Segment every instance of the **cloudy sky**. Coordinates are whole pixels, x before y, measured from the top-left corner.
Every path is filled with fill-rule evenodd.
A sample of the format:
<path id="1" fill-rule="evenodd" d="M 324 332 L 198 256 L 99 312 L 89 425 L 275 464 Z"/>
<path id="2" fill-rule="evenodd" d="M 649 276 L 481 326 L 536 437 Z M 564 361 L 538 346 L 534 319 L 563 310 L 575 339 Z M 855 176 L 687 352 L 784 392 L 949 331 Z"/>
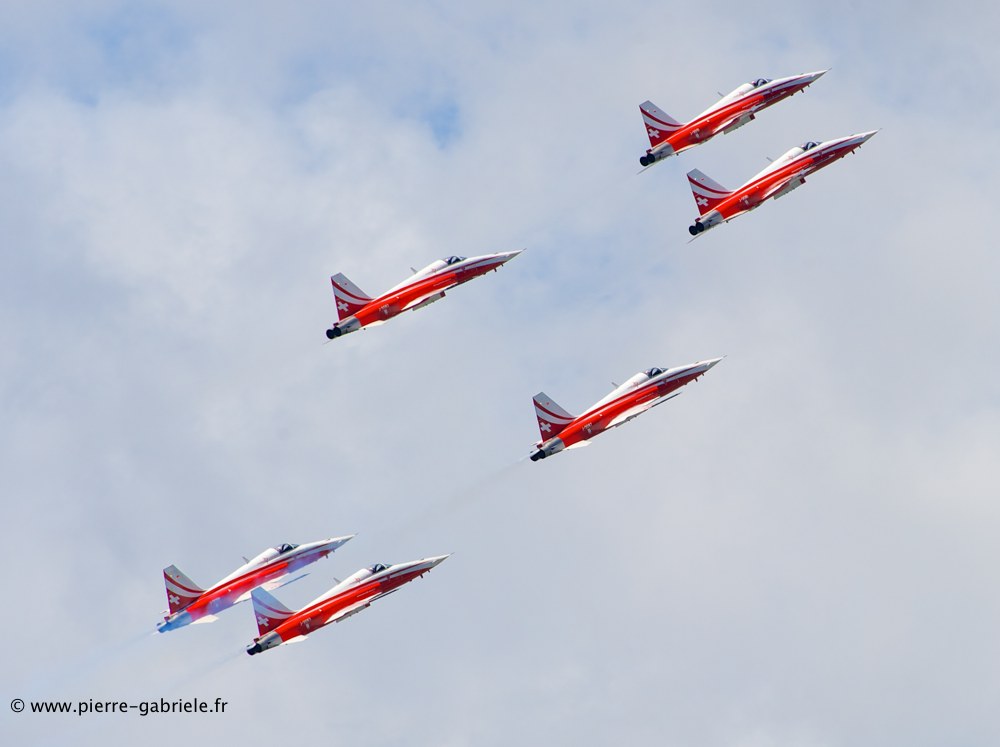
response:
<path id="1" fill-rule="evenodd" d="M 1000 87 L 996 3 L 689 4 L 540 2 L 514 11 L 508 3 L 132 3 L 94 0 L 0 5 L 0 384 L 3 574 L 0 734 L 5 744 L 172 744 L 193 738 L 255 744 L 300 738 L 349 745 L 623 744 L 776 746 L 995 745 L 1000 739 L 1000 489 L 1000 260 L 990 228 L 998 191 Z M 304 642 L 250 659 L 241 652 L 257 632 L 248 605 L 233 608 L 215 624 L 151 634 L 165 604 L 161 569 L 172 562 L 207 586 L 265 547 L 354 532 L 359 536 L 277 597 L 297 608 L 361 565 L 456 553 L 422 581 Z M 578 412 L 636 371 L 723 355 L 728 358 L 678 399 L 581 449 L 535 465 L 523 459 L 538 436 L 530 399 L 539 389 Z M 437 257 L 523 248 L 528 250 L 498 273 L 453 291 L 444 302 L 325 346 L 323 332 L 336 314 L 327 277 L 338 270 L 376 294 Z M 735 187 L 794 144 L 878 128 L 879 136 L 790 195 L 688 244 L 687 227 L 697 213 L 683 174 L 693 167 Z M 646 143 L 637 105 L 647 97 L 682 120 L 744 81 L 830 68 L 828 76 L 745 127 L 636 176 Z M 10 713 L 12 699 L 227 699 L 226 715 L 76 717 Z"/>

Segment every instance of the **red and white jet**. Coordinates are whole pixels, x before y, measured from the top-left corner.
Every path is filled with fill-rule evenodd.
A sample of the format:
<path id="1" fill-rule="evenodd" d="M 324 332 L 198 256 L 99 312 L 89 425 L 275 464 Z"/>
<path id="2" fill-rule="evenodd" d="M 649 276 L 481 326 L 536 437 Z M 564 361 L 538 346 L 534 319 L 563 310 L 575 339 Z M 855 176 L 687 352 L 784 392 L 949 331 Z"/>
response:
<path id="1" fill-rule="evenodd" d="M 810 141 L 791 149 L 735 191 L 728 190 L 697 169 L 690 171 L 687 175 L 700 215 L 688 229 L 691 235 L 695 236 L 723 222 L 727 222 L 759 206 L 769 198 L 779 198 L 805 183 L 805 177 L 843 157 L 853 152 L 879 131 L 875 130 L 821 142 Z"/>
<path id="2" fill-rule="evenodd" d="M 828 71 L 824 70 L 774 80 L 762 78 L 740 86 L 686 124 L 678 122 L 649 101 L 639 105 L 651 146 L 640 159 L 640 164 L 645 167 L 707 141 L 719 133 L 729 133 L 754 119 L 756 113 L 801 91 Z"/>
<path id="3" fill-rule="evenodd" d="M 300 545 L 285 543 L 262 552 L 208 589 L 202 589 L 172 564 L 163 570 L 170 613 L 156 627 L 162 633 L 194 623 L 214 622 L 216 614 L 249 598 L 252 590 L 261 586 L 272 589 L 298 579 L 286 579 L 290 574 L 328 555 L 355 536 L 349 535 Z"/>
<path id="4" fill-rule="evenodd" d="M 702 376 L 722 359 L 717 358 L 668 369 L 656 367 L 637 373 L 579 416 L 572 416 L 541 391 L 533 399 L 541 437 L 530 457 L 533 462 L 564 450 L 588 445 L 591 438 L 609 429 L 623 424 L 646 411 L 680 394 L 680 388 Z"/>
<path id="5" fill-rule="evenodd" d="M 434 262 L 377 298 L 373 298 L 365 294 L 344 275 L 339 273 L 331 277 L 339 319 L 325 334 L 331 340 L 364 327 L 381 323 L 405 311 L 422 308 L 444 297 L 445 291 L 469 281 L 501 266 L 520 254 L 524 250 L 518 250 L 471 257 L 451 256 Z"/>
<path id="6" fill-rule="evenodd" d="M 253 590 L 252 597 L 259 635 L 247 649 L 247 653 L 252 656 L 285 643 L 300 641 L 307 635 L 329 624 L 341 621 L 366 608 L 374 601 L 395 591 L 404 584 L 422 576 L 450 556 L 443 555 L 394 565 L 378 564 L 361 569 L 298 611 L 290 610 L 271 595 L 261 589 Z"/>

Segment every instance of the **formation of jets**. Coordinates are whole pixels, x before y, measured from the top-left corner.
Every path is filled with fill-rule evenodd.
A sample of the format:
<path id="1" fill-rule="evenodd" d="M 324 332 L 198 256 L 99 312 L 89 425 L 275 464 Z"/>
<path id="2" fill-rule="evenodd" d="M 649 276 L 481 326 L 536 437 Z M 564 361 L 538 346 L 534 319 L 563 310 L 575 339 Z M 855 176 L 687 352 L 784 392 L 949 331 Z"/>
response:
<path id="1" fill-rule="evenodd" d="M 268 592 L 303 577 L 288 578 L 298 570 L 332 553 L 356 535 L 348 535 L 300 545 L 284 543 L 265 550 L 208 589 L 202 589 L 172 565 L 164 569 L 164 575 L 169 612 L 156 627 L 161 634 L 191 624 L 214 622 L 216 614 L 250 598 L 260 634 L 246 652 L 253 655 L 282 644 L 303 639 L 305 635 L 328 624 L 342 620 L 368 607 L 373 602 L 395 591 L 404 584 L 421 577 L 448 557 L 443 555 L 397 564 L 376 564 L 358 571 L 300 610 L 294 612 L 282 604 Z"/>
<path id="2" fill-rule="evenodd" d="M 293 574 L 338 549 L 355 535 L 348 535 L 300 545 L 284 544 L 269 548 L 205 590 L 172 565 L 163 570 L 169 607 L 157 628 L 162 633 L 193 624 L 213 621 L 220 612 L 250 598 L 259 632 L 246 650 L 252 656 L 278 646 L 300 640 L 316 630 L 349 617 L 427 573 L 450 556 L 443 555 L 392 565 L 380 563 L 361 569 L 297 611 L 284 606 L 269 592 L 301 577 Z M 581 414 L 574 417 L 541 391 L 533 399 L 540 436 L 529 456 L 534 463 L 562 451 L 588 445 L 595 436 L 623 424 L 682 393 L 682 388 L 703 376 L 723 359 L 714 358 L 671 368 L 654 367 L 637 373 Z M 878 131 L 874 130 L 822 142 L 809 141 L 791 149 L 736 190 L 728 190 L 695 168 L 686 174 L 700 215 L 687 230 L 694 237 L 801 186 L 809 175 L 858 149 Z M 406 311 L 420 309 L 443 298 L 449 290 L 503 266 L 524 250 L 515 250 L 470 257 L 450 256 L 433 262 L 376 298 L 367 295 L 340 272 L 330 277 L 339 317 L 325 333 L 330 340 L 386 321 Z M 648 100 L 640 108 L 650 146 L 640 160 L 643 169 L 745 125 L 762 110 L 802 91 L 829 71 L 825 70 L 775 79 L 760 78 L 740 86 L 686 124 L 672 118 Z"/>
<path id="3" fill-rule="evenodd" d="M 162 633 L 192 624 L 214 622 L 218 613 L 248 599 L 255 588 L 276 588 L 297 579 L 287 579 L 290 575 L 320 559 L 326 557 L 356 535 L 348 535 L 301 545 L 285 543 L 265 550 L 207 589 L 200 587 L 173 565 L 163 570 L 167 595 L 169 612 L 156 628 Z"/>

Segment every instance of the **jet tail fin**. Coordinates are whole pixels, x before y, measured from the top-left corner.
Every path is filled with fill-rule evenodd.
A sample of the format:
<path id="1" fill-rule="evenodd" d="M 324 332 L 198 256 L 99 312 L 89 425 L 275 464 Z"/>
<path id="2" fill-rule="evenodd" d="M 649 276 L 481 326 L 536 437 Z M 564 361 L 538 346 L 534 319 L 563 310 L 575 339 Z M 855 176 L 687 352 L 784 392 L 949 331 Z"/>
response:
<path id="1" fill-rule="evenodd" d="M 338 273 L 330 277 L 336 301 L 339 321 L 353 315 L 373 299 L 362 291 L 342 273 Z"/>
<path id="2" fill-rule="evenodd" d="M 669 135 L 684 125 L 668 115 L 649 100 L 640 105 L 640 109 L 652 149 L 666 140 Z"/>
<path id="3" fill-rule="evenodd" d="M 704 215 L 714 209 L 721 202 L 733 193 L 697 169 L 694 169 L 687 174 L 694 198 L 700 214 Z"/>
<path id="4" fill-rule="evenodd" d="M 543 392 L 539 392 L 533 398 L 534 405 L 540 433 L 543 442 L 557 435 L 571 422 L 576 418 L 561 407 Z"/>
<path id="5" fill-rule="evenodd" d="M 196 584 L 175 566 L 171 565 L 163 570 L 170 615 L 185 608 L 195 601 L 205 590 Z"/>
<path id="6" fill-rule="evenodd" d="M 252 591 L 251 597 L 260 637 L 272 630 L 276 624 L 290 617 L 294 612 L 285 606 L 272 595 L 261 588 L 257 588 Z"/>

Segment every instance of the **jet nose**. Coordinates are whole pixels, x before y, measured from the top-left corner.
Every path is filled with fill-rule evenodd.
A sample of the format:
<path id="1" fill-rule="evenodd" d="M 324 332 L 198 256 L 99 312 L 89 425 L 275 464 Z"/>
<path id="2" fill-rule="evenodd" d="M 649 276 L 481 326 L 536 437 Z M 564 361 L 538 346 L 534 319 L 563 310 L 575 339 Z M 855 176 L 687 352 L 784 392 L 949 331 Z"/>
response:
<path id="1" fill-rule="evenodd" d="M 703 361 L 703 363 L 706 367 L 706 370 L 710 369 L 723 360 L 724 355 L 723 357 L 719 357 L 714 359 Z"/>
<path id="2" fill-rule="evenodd" d="M 810 82 L 814 82 L 827 73 L 831 69 L 826 69 L 806 74 L 810 78 Z"/>
<path id="3" fill-rule="evenodd" d="M 451 556 L 451 553 L 443 555 L 431 557 L 424 560 L 431 564 L 431 568 L 435 567 L 445 560 Z"/>
<path id="4" fill-rule="evenodd" d="M 505 263 L 516 257 L 525 251 L 525 249 L 520 249 L 516 250 L 498 253 L 497 256 L 501 258 L 504 263 Z"/>
<path id="5" fill-rule="evenodd" d="M 880 128 L 875 130 L 857 134 L 855 137 L 861 138 L 862 142 L 866 142 L 868 140 L 880 131 Z"/>

